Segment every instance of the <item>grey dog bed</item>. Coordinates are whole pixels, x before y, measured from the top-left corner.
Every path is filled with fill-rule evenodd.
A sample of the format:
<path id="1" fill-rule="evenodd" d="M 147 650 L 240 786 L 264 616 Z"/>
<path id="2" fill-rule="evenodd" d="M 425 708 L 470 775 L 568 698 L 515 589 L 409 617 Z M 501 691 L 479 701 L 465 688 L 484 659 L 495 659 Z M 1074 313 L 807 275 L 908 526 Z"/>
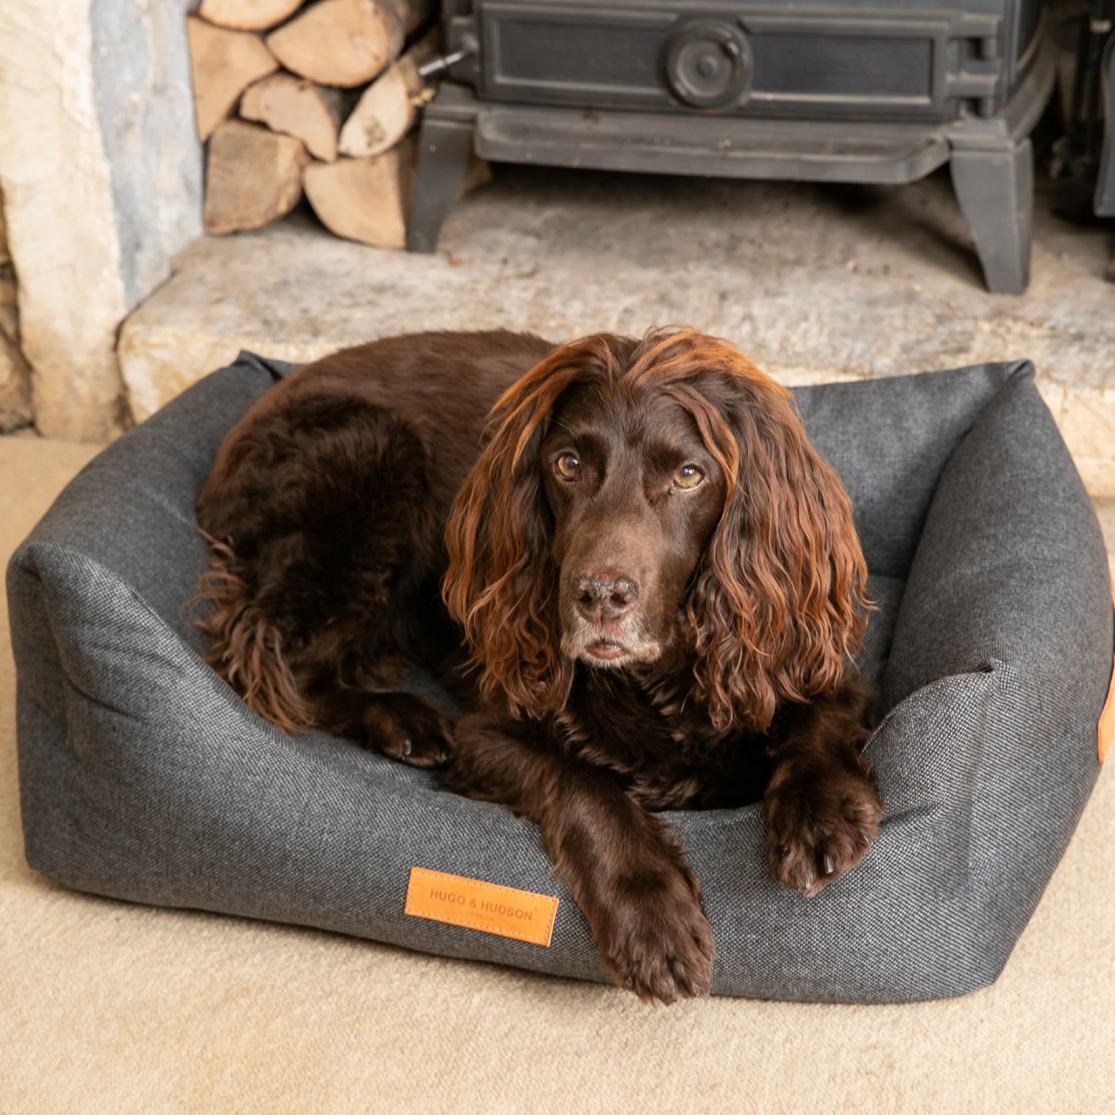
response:
<path id="1" fill-rule="evenodd" d="M 811 900 L 778 888 L 764 863 L 761 809 L 671 814 L 702 884 L 717 947 L 713 993 L 776 999 L 886 1003 L 959 995 L 995 980 L 1067 845 L 1098 772 L 1097 725 L 1112 670 L 1113 624 L 1104 545 L 1088 498 L 1025 362 L 796 391 L 810 436 L 840 473 L 852 497 L 878 603 L 860 661 L 880 688 L 883 719 L 867 745 L 887 812 L 879 839 L 860 866 Z M 256 717 L 208 666 L 185 605 L 207 560 L 191 508 L 225 432 L 291 366 L 244 354 L 103 452 L 69 486 L 13 558 L 7 576 L 18 689 L 19 776 L 27 861 L 44 875 L 71 888 L 138 902 L 200 909 L 317 927 L 432 952 L 593 980 L 605 979 L 582 916 L 552 873 L 535 827 L 497 806 L 472 802 L 437 789 L 432 777 L 321 734 L 289 737 Z M 549 948 L 404 914 L 404 902 L 412 865 L 560 898 Z"/>

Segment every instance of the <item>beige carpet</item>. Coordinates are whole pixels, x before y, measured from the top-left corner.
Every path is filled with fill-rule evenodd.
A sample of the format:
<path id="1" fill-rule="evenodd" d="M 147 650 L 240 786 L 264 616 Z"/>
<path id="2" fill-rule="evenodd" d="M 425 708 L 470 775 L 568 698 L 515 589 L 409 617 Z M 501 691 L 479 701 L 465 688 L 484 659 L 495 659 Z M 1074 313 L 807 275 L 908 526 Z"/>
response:
<path id="1" fill-rule="evenodd" d="M 958 1001 L 882 1008 L 791 1005 L 720 999 L 652 1010 L 616 990 L 425 956 L 324 934 L 208 915 L 142 908 L 62 891 L 29 871 L 22 858 L 14 740 L 14 682 L 5 606 L 0 605 L 0 1107 L 0 1115 L 306 1112 L 824 1112 L 1115 1113 L 1115 776 L 1103 774 L 1067 854 L 998 984 Z M 56 493 L 95 450 L 26 438 L 0 439 L 0 555 L 4 562 Z M 1103 516 L 1110 532 L 1115 515 L 1109 506 Z"/>

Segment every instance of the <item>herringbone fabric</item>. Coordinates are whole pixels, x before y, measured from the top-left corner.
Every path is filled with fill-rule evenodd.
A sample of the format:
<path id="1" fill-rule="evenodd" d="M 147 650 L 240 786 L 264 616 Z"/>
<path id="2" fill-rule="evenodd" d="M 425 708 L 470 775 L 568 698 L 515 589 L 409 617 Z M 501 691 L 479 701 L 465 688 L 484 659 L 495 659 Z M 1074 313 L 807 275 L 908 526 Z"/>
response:
<path id="1" fill-rule="evenodd" d="M 811 901 L 777 888 L 765 868 L 759 809 L 671 814 L 702 884 L 718 947 L 713 993 L 779 999 L 880 1002 L 952 996 L 986 985 L 999 973 L 1070 837 L 1097 774 L 1096 725 L 1111 673 L 1113 633 L 1104 547 L 1094 512 L 1025 363 L 797 390 L 809 434 L 841 474 L 852 497 L 877 599 L 862 657 L 863 672 L 879 681 L 885 717 L 867 745 L 887 812 L 879 840 L 862 865 Z M 134 901 L 211 910 L 314 926 L 433 952 L 600 980 L 596 949 L 574 904 L 554 880 L 534 827 L 501 809 L 439 791 L 429 776 L 321 735 L 288 737 L 253 715 L 207 665 L 186 605 L 207 556 L 194 527 L 192 505 L 225 432 L 289 366 L 243 354 L 236 364 L 206 379 L 101 454 L 71 484 L 11 560 L 8 582 L 18 693 L 19 770 L 26 853 L 31 866 L 66 886 Z M 406 916 L 402 906 L 411 865 L 561 897 L 550 949 Z"/>

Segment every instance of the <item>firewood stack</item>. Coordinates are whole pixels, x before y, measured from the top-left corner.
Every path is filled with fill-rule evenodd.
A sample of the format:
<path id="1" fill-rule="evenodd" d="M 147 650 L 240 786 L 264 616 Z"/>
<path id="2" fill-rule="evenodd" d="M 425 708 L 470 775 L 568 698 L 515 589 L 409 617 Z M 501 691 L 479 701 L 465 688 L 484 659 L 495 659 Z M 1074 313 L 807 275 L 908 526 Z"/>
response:
<path id="1" fill-rule="evenodd" d="M 429 30 L 437 0 L 204 0 L 195 15 L 187 16 L 198 134 L 209 145 L 203 222 L 206 233 L 222 234 L 259 228 L 289 213 L 304 192 L 319 218 L 336 235 L 383 248 L 403 248 L 418 152 L 411 131 L 421 107 L 435 92 L 417 70 L 437 55 L 437 30 Z M 466 182 L 466 190 L 488 179 L 488 169 L 478 161 Z"/>

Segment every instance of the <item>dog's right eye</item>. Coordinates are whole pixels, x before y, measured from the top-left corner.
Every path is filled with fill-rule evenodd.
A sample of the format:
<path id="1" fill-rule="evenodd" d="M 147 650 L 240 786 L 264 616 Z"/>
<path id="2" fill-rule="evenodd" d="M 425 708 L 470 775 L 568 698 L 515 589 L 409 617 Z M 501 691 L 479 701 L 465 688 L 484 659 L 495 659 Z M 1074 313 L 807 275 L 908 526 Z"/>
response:
<path id="1" fill-rule="evenodd" d="M 568 481 L 572 481 L 578 478 L 580 463 L 579 459 L 574 455 L 570 453 L 564 453 L 557 458 L 554 464 L 555 471 L 561 479 Z"/>

